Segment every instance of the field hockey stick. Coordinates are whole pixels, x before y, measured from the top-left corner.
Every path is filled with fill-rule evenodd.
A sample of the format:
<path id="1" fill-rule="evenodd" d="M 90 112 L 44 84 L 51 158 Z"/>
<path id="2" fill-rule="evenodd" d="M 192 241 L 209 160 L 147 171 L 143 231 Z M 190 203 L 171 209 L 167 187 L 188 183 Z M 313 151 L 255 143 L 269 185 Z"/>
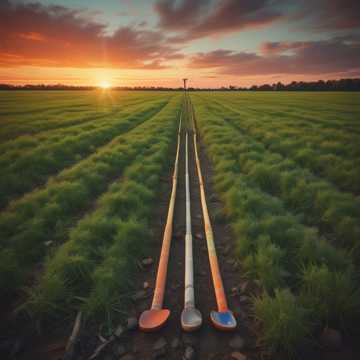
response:
<path id="1" fill-rule="evenodd" d="M 172 235 L 173 219 L 176 195 L 178 172 L 178 165 L 180 142 L 181 122 L 182 114 L 181 114 L 179 123 L 177 148 L 172 181 L 172 190 L 169 205 L 166 224 L 165 226 L 162 245 L 155 286 L 151 309 L 143 312 L 139 319 L 139 328 L 143 331 L 148 332 L 155 331 L 164 325 L 170 315 L 170 310 L 162 308 L 165 290 L 168 264 Z"/>
<path id="2" fill-rule="evenodd" d="M 204 185 L 201 171 L 200 162 L 197 149 L 197 136 L 194 128 L 194 135 L 193 139 L 194 141 L 195 157 L 199 181 L 201 201 L 204 223 L 210 266 L 218 310 L 216 311 L 211 311 L 210 317 L 213 324 L 218 330 L 229 331 L 235 329 L 237 325 L 236 320 L 233 314 L 229 309 L 227 303 L 226 296 L 222 280 L 215 246 L 214 241 L 214 237 L 210 219 L 207 206 Z M 194 120 L 193 123 L 195 125 Z"/>
<path id="3" fill-rule="evenodd" d="M 184 331 L 193 331 L 199 328 L 202 323 L 202 317 L 200 311 L 195 308 L 194 282 L 193 269 L 193 246 L 191 224 L 191 210 L 189 181 L 188 140 L 188 134 L 186 131 L 185 156 L 185 172 L 186 194 L 186 224 L 185 247 L 185 277 L 184 300 L 184 308 L 181 315 L 181 324 Z"/>

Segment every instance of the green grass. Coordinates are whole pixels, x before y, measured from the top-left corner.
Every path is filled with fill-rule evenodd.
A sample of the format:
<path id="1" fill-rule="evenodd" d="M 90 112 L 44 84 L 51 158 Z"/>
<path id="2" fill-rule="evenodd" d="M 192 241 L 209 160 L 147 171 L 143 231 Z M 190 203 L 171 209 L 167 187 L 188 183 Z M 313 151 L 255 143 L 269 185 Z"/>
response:
<path id="1" fill-rule="evenodd" d="M 260 292 L 254 300 L 254 316 L 260 323 L 262 345 L 270 352 L 284 352 L 291 356 L 296 356 L 297 350 L 307 343 L 312 343 L 317 329 L 327 325 L 346 331 L 354 330 L 353 325 L 359 317 L 358 268 L 360 257 L 360 204 L 358 194 L 360 127 L 359 121 L 360 109 L 355 99 L 360 99 L 358 94 L 228 93 L 192 93 L 191 97 L 197 118 L 199 131 L 214 168 L 214 186 L 224 203 L 223 214 L 232 227 L 235 238 L 235 254 L 242 265 L 242 272 L 255 283 Z"/>
<path id="2" fill-rule="evenodd" d="M 139 182 L 144 175 L 143 157 L 156 154 L 152 163 L 147 164 L 146 168 L 148 180 L 156 182 L 162 169 L 160 165 L 169 154 L 169 144 L 171 132 L 175 127 L 182 99 L 181 95 L 174 95 L 168 104 L 147 120 L 139 106 L 139 112 L 133 115 L 143 121 L 140 125 L 115 138 L 93 154 L 60 172 L 57 176 L 49 180 L 45 186 L 27 194 L 23 197 L 11 203 L 9 207 L 0 214 L 0 224 L 1 244 L 0 257 L 3 261 L 0 270 L 1 295 L 8 296 L 20 290 L 27 282 L 28 275 L 37 263 L 53 252 L 62 244 L 67 242 L 73 228 L 85 213 L 101 206 L 102 202 L 95 200 L 102 194 L 106 194 L 109 190 L 109 183 L 117 179 L 123 180 L 130 176 Z M 120 210 L 127 211 L 131 214 L 134 210 L 134 205 L 140 208 L 139 203 L 128 197 L 132 194 L 118 193 L 119 199 L 111 203 L 116 214 L 116 208 L 120 217 Z"/>
<path id="3" fill-rule="evenodd" d="M 14 299 L 23 299 L 18 311 L 26 311 L 33 320 L 51 324 L 81 309 L 86 317 L 111 325 L 116 323 L 126 309 L 138 260 L 147 254 L 149 241 L 153 235 L 151 226 L 163 175 L 171 170 L 175 151 L 177 126 L 181 109 L 189 112 L 191 108 L 180 93 L 160 92 L 3 92 L 0 101 L 0 294 L 5 303 Z M 199 135 L 213 166 L 215 188 L 224 206 L 212 215 L 216 220 L 231 226 L 235 239 L 233 253 L 240 265 L 242 273 L 254 283 L 253 315 L 258 324 L 260 342 L 268 353 L 284 352 L 289 357 L 296 356 L 303 345 L 316 342 L 315 336 L 325 325 L 350 333 L 360 318 L 359 270 L 360 252 L 360 144 L 360 95 L 353 93 L 257 93 L 201 92 L 189 94 L 195 110 Z M 185 115 L 183 126 L 189 128 L 189 118 Z"/>

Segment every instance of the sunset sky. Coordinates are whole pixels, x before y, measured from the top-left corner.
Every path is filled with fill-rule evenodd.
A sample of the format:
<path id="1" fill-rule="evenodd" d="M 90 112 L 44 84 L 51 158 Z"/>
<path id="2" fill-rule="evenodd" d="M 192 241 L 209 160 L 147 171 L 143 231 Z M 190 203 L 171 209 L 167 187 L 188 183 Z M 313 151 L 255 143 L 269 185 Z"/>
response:
<path id="1" fill-rule="evenodd" d="M 106 81 L 113 86 L 180 86 L 182 77 L 190 78 L 190 85 L 200 87 L 213 87 L 233 85 L 244 86 L 255 84 L 340 78 L 347 77 L 360 77 L 360 0 L 30 0 L 0 0 L 0 83 L 22 84 L 55 83 L 82 85 L 98 85 Z"/>

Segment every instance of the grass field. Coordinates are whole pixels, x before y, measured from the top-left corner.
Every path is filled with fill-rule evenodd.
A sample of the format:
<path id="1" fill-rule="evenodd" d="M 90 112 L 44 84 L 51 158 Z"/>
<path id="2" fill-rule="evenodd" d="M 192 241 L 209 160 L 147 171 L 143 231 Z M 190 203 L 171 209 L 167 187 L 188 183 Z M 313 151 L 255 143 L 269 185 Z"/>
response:
<path id="1" fill-rule="evenodd" d="M 224 203 L 222 215 L 231 225 L 235 236 L 235 247 L 236 255 L 248 277 L 253 279 L 258 288 L 253 302 L 255 318 L 261 323 L 263 342 L 269 350 L 284 350 L 291 353 L 325 324 L 345 331 L 354 326 L 354 319 L 358 318 L 360 309 L 358 268 L 360 251 L 360 201 L 359 196 L 360 156 L 360 96 L 356 94 L 325 93 L 321 94 L 301 93 L 235 93 L 193 93 L 191 97 L 197 118 L 199 130 L 215 169 L 215 185 Z"/>
<path id="2" fill-rule="evenodd" d="M 160 177 L 169 165 L 168 161 L 173 154 L 172 140 L 177 127 L 182 96 L 176 93 L 112 93 L 107 95 L 88 92 L 77 95 L 66 93 L 8 93 L 0 99 L 8 105 L 7 113 L 2 113 L 2 122 L 8 126 L 2 127 L 1 136 L 7 140 L 1 144 L 5 150 L 2 154 L 1 200 L 4 208 L 0 216 L 1 249 L 0 254 L 0 285 L 2 297 L 9 297 L 26 288 L 25 308 L 36 316 L 42 317 L 54 315 L 61 316 L 73 309 L 84 307 L 89 314 L 96 316 L 108 315 L 116 309 L 117 302 L 121 301 L 121 292 L 130 281 L 129 272 L 142 251 L 146 249 L 146 239 L 149 235 L 149 223 L 160 182 Z M 27 109 L 26 117 L 22 117 L 17 107 L 10 105 L 15 99 L 23 104 L 22 108 Z M 67 111 L 78 109 L 76 124 Z M 43 264 L 36 281 L 30 281 L 39 265 Z M 46 108 L 40 105 L 44 97 L 47 101 Z"/>
<path id="3" fill-rule="evenodd" d="M 174 159 L 177 129 L 184 98 L 180 92 L 127 92 L 123 91 L 57 92 L 14 92 L 0 93 L 0 297 L 8 304 L 16 301 L 17 309 L 31 315 L 32 319 L 46 323 L 81 310 L 90 318 L 109 323 L 116 321 L 125 308 L 137 262 L 148 253 L 147 240 L 152 237 L 151 222 L 158 207 L 157 198 L 162 189 L 162 175 L 169 174 Z M 351 333 L 360 314 L 359 267 L 360 259 L 360 95 L 352 93 L 265 93 L 190 92 L 200 138 L 214 170 L 213 182 L 223 205 L 213 219 L 230 225 L 234 236 L 231 246 L 242 272 L 253 284 L 252 312 L 263 344 L 267 350 L 295 353 L 296 349 L 326 325 Z"/>

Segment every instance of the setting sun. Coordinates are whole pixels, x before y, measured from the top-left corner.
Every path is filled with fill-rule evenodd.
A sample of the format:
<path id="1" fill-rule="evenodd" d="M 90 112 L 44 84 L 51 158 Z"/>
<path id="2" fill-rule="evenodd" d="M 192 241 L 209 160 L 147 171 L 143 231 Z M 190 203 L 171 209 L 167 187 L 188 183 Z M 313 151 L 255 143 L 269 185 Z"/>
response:
<path id="1" fill-rule="evenodd" d="M 102 81 L 99 85 L 100 88 L 104 89 L 108 89 L 112 86 L 111 85 L 108 81 Z"/>

